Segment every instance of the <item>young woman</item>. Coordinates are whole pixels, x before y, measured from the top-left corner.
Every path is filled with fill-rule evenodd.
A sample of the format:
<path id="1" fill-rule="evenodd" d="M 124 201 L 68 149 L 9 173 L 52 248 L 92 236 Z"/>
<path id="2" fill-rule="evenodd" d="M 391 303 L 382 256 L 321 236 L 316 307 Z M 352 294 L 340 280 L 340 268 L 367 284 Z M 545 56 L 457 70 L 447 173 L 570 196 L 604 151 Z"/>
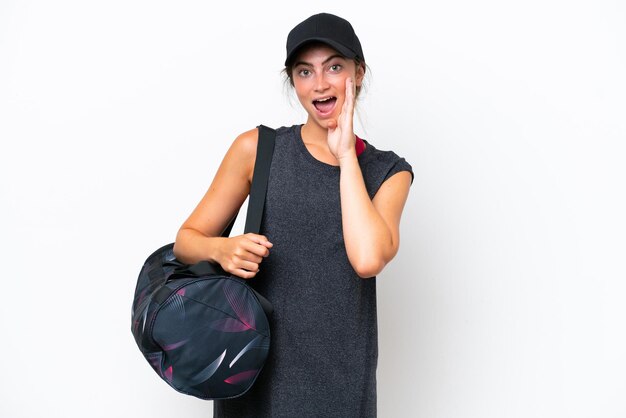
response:
<path id="1" fill-rule="evenodd" d="M 308 116 L 305 124 L 278 128 L 260 234 L 247 234 L 226 238 L 220 236 L 247 197 L 250 189 L 258 138 L 257 128 L 244 132 L 234 140 L 204 197 L 179 230 L 173 251 L 179 260 L 189 263 L 206 260 L 220 264 L 225 271 L 249 280 L 250 284 L 273 303 L 274 311 L 271 320 L 272 344 L 266 365 L 248 393 L 234 399 L 214 401 L 214 416 L 231 418 L 296 417 L 376 417 L 377 322 L 375 277 L 396 255 L 399 245 L 399 223 L 413 177 L 411 164 L 391 151 L 382 151 L 355 135 L 353 129 L 353 111 L 366 71 L 362 47 L 350 23 L 334 15 L 322 13 L 310 17 L 295 27 L 288 36 L 285 72 Z"/>

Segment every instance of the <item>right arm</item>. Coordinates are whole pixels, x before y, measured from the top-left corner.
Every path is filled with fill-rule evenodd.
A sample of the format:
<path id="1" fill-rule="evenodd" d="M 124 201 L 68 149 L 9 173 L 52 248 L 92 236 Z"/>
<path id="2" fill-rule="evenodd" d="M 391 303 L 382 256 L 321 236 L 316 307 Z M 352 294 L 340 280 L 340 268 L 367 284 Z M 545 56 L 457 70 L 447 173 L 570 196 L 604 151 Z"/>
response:
<path id="1" fill-rule="evenodd" d="M 224 270 L 243 278 L 253 278 L 256 274 L 260 263 L 268 254 L 272 244 L 262 235 L 250 233 L 233 237 L 220 237 L 223 232 L 238 212 L 250 191 L 258 140 L 258 129 L 255 128 L 240 135 L 234 140 L 217 171 L 209 189 L 188 218 L 179 229 L 173 249 L 175 257 L 183 263 L 190 264 L 203 260 L 220 264 Z"/>

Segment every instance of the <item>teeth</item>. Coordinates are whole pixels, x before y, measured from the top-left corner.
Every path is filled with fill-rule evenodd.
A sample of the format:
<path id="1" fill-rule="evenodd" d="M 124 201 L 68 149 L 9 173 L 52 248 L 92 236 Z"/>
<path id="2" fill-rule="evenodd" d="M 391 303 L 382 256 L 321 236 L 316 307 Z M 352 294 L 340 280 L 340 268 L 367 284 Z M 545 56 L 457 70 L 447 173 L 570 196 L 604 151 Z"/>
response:
<path id="1" fill-rule="evenodd" d="M 318 102 L 324 102 L 329 100 L 333 98 L 334 97 L 328 97 L 328 98 L 316 100 Z"/>

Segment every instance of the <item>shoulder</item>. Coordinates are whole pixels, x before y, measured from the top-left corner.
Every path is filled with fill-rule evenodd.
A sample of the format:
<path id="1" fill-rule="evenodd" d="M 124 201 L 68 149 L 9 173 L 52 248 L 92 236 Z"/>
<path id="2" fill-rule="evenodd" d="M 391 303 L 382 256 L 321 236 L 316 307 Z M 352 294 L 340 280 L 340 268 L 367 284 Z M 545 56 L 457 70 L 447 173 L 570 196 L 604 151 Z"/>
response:
<path id="1" fill-rule="evenodd" d="M 243 156 L 255 155 L 258 142 L 258 128 L 255 127 L 238 135 L 233 141 L 232 148 Z"/>
<path id="2" fill-rule="evenodd" d="M 250 184 L 253 176 L 254 167 L 259 139 L 259 129 L 256 127 L 240 134 L 234 139 L 229 152 L 231 158 L 236 159 L 239 164 L 245 168 L 246 174 Z M 282 126 L 276 129 L 277 137 L 291 129 L 292 131 L 294 127 L 286 127 Z"/>
<path id="3" fill-rule="evenodd" d="M 414 176 L 412 166 L 406 159 L 395 152 L 391 150 L 385 150 L 379 149 L 374 146 L 370 142 L 366 141 L 367 147 L 369 150 L 369 154 L 364 163 L 365 168 L 374 183 L 378 186 L 395 174 L 401 171 L 408 171 L 411 175 L 411 184 L 413 181 Z"/>
<path id="4" fill-rule="evenodd" d="M 374 160 L 373 159 L 381 161 L 395 161 L 402 158 L 402 157 L 392 150 L 388 150 L 382 149 L 377 147 L 369 141 L 364 140 L 369 148 L 373 158 L 370 159 Z"/>
<path id="5" fill-rule="evenodd" d="M 249 183 L 251 183 L 258 141 L 258 130 L 256 127 L 238 135 L 233 141 L 225 157 L 225 166 L 241 167 L 238 169 L 244 171 L 240 175 L 245 175 Z"/>
<path id="6" fill-rule="evenodd" d="M 238 151 L 242 153 L 242 155 L 255 156 L 259 138 L 259 129 L 256 127 L 238 135 L 235 139 L 233 143 L 233 147 Z M 282 126 L 275 129 L 278 138 L 282 134 L 294 130 L 295 125 L 291 127 Z"/>

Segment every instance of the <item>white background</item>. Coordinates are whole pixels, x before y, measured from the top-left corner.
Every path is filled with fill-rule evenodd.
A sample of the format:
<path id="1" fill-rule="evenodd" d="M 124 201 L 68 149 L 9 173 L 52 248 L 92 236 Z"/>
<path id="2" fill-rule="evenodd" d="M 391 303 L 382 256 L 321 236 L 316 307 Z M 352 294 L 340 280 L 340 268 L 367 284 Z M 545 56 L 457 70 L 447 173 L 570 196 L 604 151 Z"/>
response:
<path id="1" fill-rule="evenodd" d="M 204 193 L 233 138 L 260 123 L 276 127 L 306 120 L 280 78 L 286 35 L 295 24 L 314 13 L 328 11 L 350 19 L 362 42 L 371 75 L 355 130 L 379 149 L 392 149 L 412 164 L 416 175 L 401 223 L 402 249 L 378 279 L 379 327 L 378 411 L 380 417 L 469 418 L 552 417 L 626 417 L 625 255 L 626 7 L 623 1 L 480 1 L 399 2 L 240 2 L 111 0 L 106 2 L 1 0 L 0 7 L 0 227 L 2 263 L 2 301 L 0 305 L 0 417 L 211 417 L 212 403 L 176 393 L 160 380 L 142 357 L 130 333 L 130 311 L 136 278 L 144 259 L 157 247 L 173 241 L 177 230 Z M 234 233 L 243 232 L 242 214 Z"/>

